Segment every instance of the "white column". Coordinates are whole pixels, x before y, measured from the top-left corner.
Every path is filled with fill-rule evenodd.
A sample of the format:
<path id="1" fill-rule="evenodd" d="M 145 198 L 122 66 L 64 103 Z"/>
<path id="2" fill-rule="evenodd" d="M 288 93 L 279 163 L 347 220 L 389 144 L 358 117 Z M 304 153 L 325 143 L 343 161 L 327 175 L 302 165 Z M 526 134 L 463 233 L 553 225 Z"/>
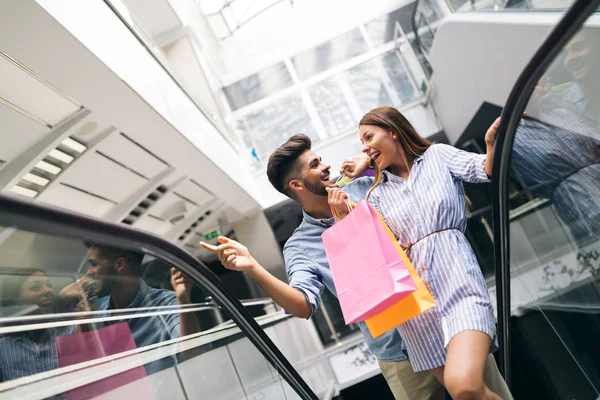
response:
<path id="1" fill-rule="evenodd" d="M 280 280 L 287 282 L 284 261 L 281 250 L 269 223 L 263 211 L 258 209 L 255 213 L 244 217 L 232 223 L 232 225 L 238 241 L 248 248 L 253 257 L 266 269 Z M 253 295 L 260 297 L 266 297 L 266 294 L 255 283 L 249 282 L 250 287 Z"/>

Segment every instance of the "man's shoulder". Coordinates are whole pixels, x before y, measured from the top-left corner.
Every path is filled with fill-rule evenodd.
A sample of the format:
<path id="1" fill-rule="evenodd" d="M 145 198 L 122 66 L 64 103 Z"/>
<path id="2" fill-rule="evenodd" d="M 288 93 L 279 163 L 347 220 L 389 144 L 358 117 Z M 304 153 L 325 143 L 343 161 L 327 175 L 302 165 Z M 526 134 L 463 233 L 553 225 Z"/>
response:
<path id="1" fill-rule="evenodd" d="M 286 242 L 283 248 L 284 255 L 287 252 L 301 251 L 302 244 L 306 242 L 308 238 L 312 234 L 315 229 L 312 225 L 303 220 L 290 237 Z"/>
<path id="2" fill-rule="evenodd" d="M 174 291 L 166 289 L 160 289 L 156 288 L 148 287 L 148 289 L 146 297 L 146 301 L 152 306 L 170 305 L 176 303 L 177 303 L 176 297 Z"/>
<path id="3" fill-rule="evenodd" d="M 347 184 L 342 187 L 342 190 L 349 195 L 352 201 L 356 203 L 364 199 L 373 183 L 374 179 L 373 177 L 361 177 L 352 180 Z"/>

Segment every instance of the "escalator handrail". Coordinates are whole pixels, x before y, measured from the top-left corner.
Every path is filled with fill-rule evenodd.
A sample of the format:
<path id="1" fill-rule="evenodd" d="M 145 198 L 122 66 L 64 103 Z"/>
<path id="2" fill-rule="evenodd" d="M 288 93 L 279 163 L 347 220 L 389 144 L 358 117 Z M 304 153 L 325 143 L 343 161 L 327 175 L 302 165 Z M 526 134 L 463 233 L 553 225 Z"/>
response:
<path id="1" fill-rule="evenodd" d="M 492 184 L 493 188 L 493 204 L 494 258 L 496 270 L 497 303 L 498 317 L 498 334 L 500 349 L 499 368 L 510 388 L 510 274 L 508 185 L 510 161 L 515 134 L 523 112 L 537 83 L 569 40 L 576 34 L 590 15 L 594 13 L 600 4 L 600 0 L 577 0 L 564 15 L 534 55 L 517 80 L 506 102 L 502 115 L 502 119 L 496 141 L 493 162 Z"/>
<path id="2" fill-rule="evenodd" d="M 316 400 L 317 396 L 307 384 L 234 295 L 224 287 L 218 277 L 189 252 L 158 236 L 123 225 L 103 221 L 83 215 L 74 213 L 52 206 L 36 203 L 31 200 L 4 193 L 0 195 L 0 222 L 5 226 L 43 234 L 72 238 L 137 251 L 142 251 L 171 263 L 179 268 L 197 284 L 207 290 L 223 309 L 227 311 L 240 329 L 289 384 L 302 399 Z"/>
<path id="3" fill-rule="evenodd" d="M 429 56 L 425 53 L 423 44 L 418 31 L 418 28 L 416 19 L 418 12 L 419 5 L 421 0 L 415 0 L 411 16 L 411 22 L 415 39 L 417 49 L 422 56 L 429 62 Z"/>

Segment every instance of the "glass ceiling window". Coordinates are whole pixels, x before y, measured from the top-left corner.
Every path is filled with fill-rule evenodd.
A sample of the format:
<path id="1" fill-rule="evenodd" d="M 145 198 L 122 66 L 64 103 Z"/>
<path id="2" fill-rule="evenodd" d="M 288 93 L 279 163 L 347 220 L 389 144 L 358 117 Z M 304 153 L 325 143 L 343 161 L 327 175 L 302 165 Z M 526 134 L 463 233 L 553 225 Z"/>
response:
<path id="1" fill-rule="evenodd" d="M 224 88 L 224 92 L 230 105 L 232 110 L 236 110 L 263 98 L 289 87 L 293 85 L 293 81 L 288 69 L 283 62 L 274 65 L 240 80 Z"/>
<path id="2" fill-rule="evenodd" d="M 331 68 L 366 52 L 369 50 L 368 46 L 363 37 L 359 29 L 355 29 L 319 45 L 296 55 L 291 59 L 299 78 L 304 79 Z"/>
<path id="3" fill-rule="evenodd" d="M 224 39 L 234 34 L 239 28 L 264 12 L 276 6 L 289 6 L 293 5 L 293 0 L 203 0 L 199 2 L 203 12 L 206 15 L 208 22 L 216 36 L 220 39 Z"/>

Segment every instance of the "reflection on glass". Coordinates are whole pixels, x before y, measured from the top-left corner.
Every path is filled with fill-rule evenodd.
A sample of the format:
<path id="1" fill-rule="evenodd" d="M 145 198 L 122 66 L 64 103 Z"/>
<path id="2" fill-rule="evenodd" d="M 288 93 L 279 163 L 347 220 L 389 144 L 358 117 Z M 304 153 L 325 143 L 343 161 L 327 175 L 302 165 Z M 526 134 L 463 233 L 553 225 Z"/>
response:
<path id="1" fill-rule="evenodd" d="M 277 100 L 263 107 L 258 111 L 246 115 L 245 119 L 252 132 L 253 140 L 257 147 L 257 155 L 262 162 L 266 161 L 273 150 L 283 143 L 291 136 L 298 133 L 303 133 L 310 137 L 314 143 L 318 141 L 318 137 L 314 126 L 299 94 L 293 94 Z"/>
<path id="2" fill-rule="evenodd" d="M 329 69 L 368 51 L 368 47 L 361 33 L 357 28 L 353 30 L 321 44 L 318 46 L 295 55 L 292 59 L 293 64 L 299 77 L 304 79 Z"/>
<path id="3" fill-rule="evenodd" d="M 204 300 L 210 293 L 194 285 L 169 263 L 141 252 L 12 229 L 0 245 L 0 397 L 42 399 L 76 399 L 101 397 L 107 399 L 261 398 L 267 400 L 277 400 L 298 397 L 277 372 L 231 320 L 225 311 Z M 290 360 L 308 380 L 317 393 L 322 394 L 333 379 L 326 361 L 322 360 L 320 342 L 307 340 L 313 329 L 309 321 L 292 319 L 280 311 L 256 318 Z M 225 325 L 218 325 L 219 320 L 230 321 Z M 310 357 L 307 365 L 304 357 Z"/>
<path id="4" fill-rule="evenodd" d="M 396 52 L 391 52 L 382 56 L 381 61 L 385 70 L 390 78 L 396 92 L 402 103 L 408 102 L 414 99 L 417 95 L 408 73 L 401 61 Z"/>
<path id="5" fill-rule="evenodd" d="M 364 25 L 374 46 L 380 46 L 394 39 L 395 27 L 396 22 L 399 22 L 405 33 L 412 31 L 411 26 L 411 18 L 414 6 L 414 2 L 372 21 Z"/>
<path id="6" fill-rule="evenodd" d="M 380 65 L 380 59 L 375 59 L 359 65 L 348 70 L 343 73 L 344 78 L 346 79 L 353 92 L 360 109 L 360 113 L 365 113 L 376 107 L 393 104 L 382 80 Z"/>
<path id="7" fill-rule="evenodd" d="M 335 77 L 318 83 L 308 88 L 308 92 L 314 103 L 321 119 L 327 131 L 328 136 L 333 136 L 346 131 L 356 126 L 356 122 L 349 106 L 345 98 L 342 90 Z"/>
<path id="8" fill-rule="evenodd" d="M 223 89 L 232 110 L 236 110 L 256 101 L 282 90 L 293 85 L 293 81 L 285 64 L 282 62 L 262 70 L 243 79 L 228 86 Z"/>
<path id="9" fill-rule="evenodd" d="M 527 351 L 519 354 L 518 358 L 535 359 L 536 373 L 518 384 L 525 388 L 538 382 L 552 392 L 560 393 L 560 398 L 596 398 L 600 385 L 600 353 L 596 342 L 600 332 L 600 185 L 600 82 L 598 75 L 600 63 L 600 30 L 589 28 L 579 33 L 566 45 L 561 57 L 557 58 L 540 81 L 527 107 L 528 114 L 517 128 L 511 156 L 511 177 L 524 189 L 531 201 L 511 211 L 520 215 L 511 225 L 512 293 L 511 300 L 517 333 L 516 346 Z M 552 355 L 547 354 L 552 347 Z"/>

